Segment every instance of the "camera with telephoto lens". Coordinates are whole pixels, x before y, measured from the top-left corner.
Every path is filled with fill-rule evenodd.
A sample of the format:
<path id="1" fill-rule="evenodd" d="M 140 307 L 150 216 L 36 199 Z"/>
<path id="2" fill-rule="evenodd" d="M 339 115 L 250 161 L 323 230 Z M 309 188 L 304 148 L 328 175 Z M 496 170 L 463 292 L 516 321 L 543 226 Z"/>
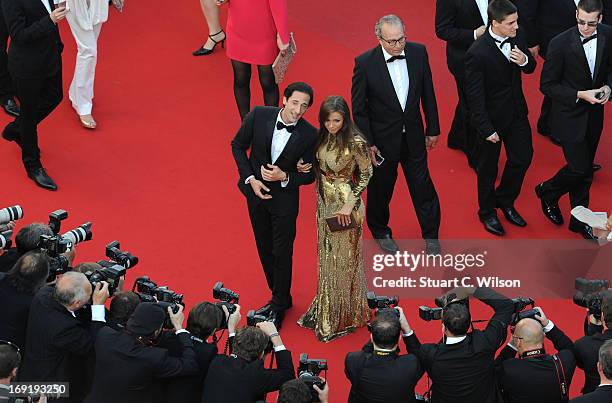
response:
<path id="1" fill-rule="evenodd" d="M 573 297 L 573 300 L 576 305 L 587 308 L 589 314 L 594 316 L 595 318 L 599 319 L 601 315 L 601 306 L 603 299 L 603 293 L 609 289 L 609 281 L 597 279 L 589 280 L 580 277 L 575 279 L 575 287 L 576 291 Z"/>
<path id="2" fill-rule="evenodd" d="M 528 318 L 535 319 L 536 314 L 540 316 L 543 314 L 539 310 L 534 308 L 535 304 L 534 300 L 530 298 L 518 297 L 512 300 L 514 307 L 514 311 L 510 322 L 510 326 L 515 326 L 523 319 Z M 524 309 L 531 306 L 531 309 L 526 310 Z"/>
<path id="3" fill-rule="evenodd" d="M 227 329 L 227 322 L 229 315 L 233 314 L 237 310 L 236 305 L 239 301 L 239 294 L 234 292 L 230 289 L 223 287 L 223 282 L 219 281 L 215 283 L 212 292 L 213 298 L 219 301 L 215 304 L 221 308 L 224 306 L 227 308 L 228 314 L 227 318 L 223 313 L 222 318 L 221 329 Z"/>
<path id="4" fill-rule="evenodd" d="M 111 261 L 101 260 L 97 262 L 103 268 L 92 271 L 85 272 L 85 274 L 94 289 L 98 283 L 104 281 L 108 283 L 109 296 L 110 294 L 112 296 L 119 286 L 120 280 L 124 278 L 128 269 L 138 263 L 138 258 L 133 256 L 128 252 L 124 252 L 119 249 L 120 246 L 118 241 L 114 241 L 106 245 L 106 256 L 110 258 L 118 256 L 129 255 L 130 261 L 122 258 L 120 259 Z M 109 249 L 113 249 L 113 253 L 109 253 Z"/>
<path id="5" fill-rule="evenodd" d="M 126 268 L 130 268 L 134 266 L 139 262 L 138 258 L 129 253 L 130 252 L 120 250 L 120 245 L 118 241 L 114 241 L 106 245 L 106 256 L 113 261 L 122 266 Z"/>
<path id="6" fill-rule="evenodd" d="M 300 356 L 299 366 L 297 371 L 298 375 L 298 379 L 307 385 L 311 392 L 311 402 L 319 402 L 318 393 L 313 387 L 315 385 L 320 389 L 325 388 L 326 381 L 320 378 L 319 376 L 322 371 L 327 371 L 328 367 L 327 360 L 321 359 L 309 359 L 307 353 L 302 353 Z"/>
<path id="7" fill-rule="evenodd" d="M 452 304 L 460 304 L 465 305 L 469 311 L 469 298 L 465 298 L 459 299 L 455 293 L 448 293 L 437 297 L 434 300 L 436 307 L 423 306 L 419 306 L 419 316 L 423 321 L 441 320 L 445 308 Z"/>
<path id="8" fill-rule="evenodd" d="M 23 211 L 20 205 L 12 206 L 0 209 L 0 224 L 4 224 L 21 219 L 23 216 Z"/>
<path id="9" fill-rule="evenodd" d="M 159 305 L 166 311 L 169 306 L 175 314 L 179 311 L 179 305 L 185 306 L 183 300 L 184 295 L 176 292 L 170 289 L 166 286 L 159 286 L 147 276 L 139 277 L 134 281 L 132 289 L 139 297 L 142 302 L 151 302 Z M 168 319 L 164 325 L 165 328 L 173 328 Z"/>
<path id="10" fill-rule="evenodd" d="M 47 281 L 49 282 L 54 281 L 57 275 L 64 273 L 70 269 L 70 262 L 68 258 L 62 254 L 73 249 L 75 245 L 81 242 L 88 241 L 92 238 L 91 223 L 87 222 L 74 229 L 69 231 L 62 235 L 55 234 L 51 236 L 47 235 L 41 235 L 39 246 L 41 250 L 49 257 L 50 272 Z"/>
<path id="11" fill-rule="evenodd" d="M 272 322 L 276 324 L 276 312 L 272 310 L 269 310 L 267 315 L 257 314 L 255 310 L 249 310 L 247 314 L 247 326 L 255 326 L 261 322 Z"/>
<path id="12" fill-rule="evenodd" d="M 8 230 L 1 233 L 0 234 L 0 250 L 10 248 L 12 244 L 11 235 L 12 237 L 13 232 L 12 230 Z"/>
<path id="13" fill-rule="evenodd" d="M 393 309 L 398 305 L 399 301 L 399 296 L 393 296 L 392 297 L 386 296 L 376 296 L 375 292 L 369 291 L 366 295 L 368 306 L 371 309 L 381 310 L 382 309 Z M 398 314 L 399 316 L 399 311 L 394 309 Z"/>

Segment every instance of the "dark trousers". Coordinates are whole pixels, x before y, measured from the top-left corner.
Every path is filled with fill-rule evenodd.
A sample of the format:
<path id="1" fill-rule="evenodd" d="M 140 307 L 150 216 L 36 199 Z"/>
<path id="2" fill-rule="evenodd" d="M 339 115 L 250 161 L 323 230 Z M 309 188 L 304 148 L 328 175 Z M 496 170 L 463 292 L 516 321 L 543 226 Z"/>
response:
<path id="1" fill-rule="evenodd" d="M 5 23 L 1 6 L 0 9 L 0 102 L 4 102 L 5 99 L 14 95 L 14 90 L 10 74 L 9 75 L 7 64 L 8 60 L 7 47 L 9 35 L 7 27 Z"/>
<path id="2" fill-rule="evenodd" d="M 15 78 L 14 82 L 18 97 L 20 101 L 20 116 L 10 123 L 5 130 L 10 137 L 14 137 L 22 149 L 22 160 L 27 171 L 41 167 L 40 156 L 40 151 L 38 144 L 37 125 L 43 120 L 58 106 L 63 98 L 61 68 L 56 75 L 50 77 L 30 79 Z"/>
<path id="3" fill-rule="evenodd" d="M 388 225 L 390 216 L 389 207 L 398 173 L 398 164 L 401 165 L 421 229 L 422 237 L 426 239 L 438 239 L 441 216 L 439 200 L 427 166 L 427 154 L 424 143 L 424 137 L 422 146 L 409 147 L 406 140 L 406 134 L 401 134 L 404 136 L 399 161 L 385 160 L 381 166 L 374 168 L 374 173 L 368 186 L 366 209 L 366 216 L 368 227 L 375 238 L 381 238 L 386 234 L 391 235 L 392 231 Z"/>
<path id="4" fill-rule="evenodd" d="M 496 207 L 513 207 L 515 201 L 520 193 L 524 178 L 532 160 L 533 151 L 531 132 L 528 118 L 515 118 L 513 123 L 506 129 L 498 131 L 501 142 L 493 143 L 482 138 L 479 142 L 477 149 L 477 177 L 479 210 L 478 214 L 481 220 L 496 216 Z M 498 172 L 498 166 L 502 143 L 505 148 L 507 159 L 499 186 L 495 189 L 495 184 Z"/>
<path id="5" fill-rule="evenodd" d="M 465 77 L 462 71 L 461 74 L 457 73 L 453 73 L 457 89 L 458 101 L 448 137 L 448 145 L 452 147 L 459 147 L 465 154 L 470 165 L 475 165 L 476 161 L 475 156 L 476 132 L 471 126 L 467 100 L 465 89 Z"/>
<path id="6" fill-rule="evenodd" d="M 542 103 L 541 108 L 540 116 L 537 123 L 537 129 L 539 133 L 547 135 L 551 135 L 550 122 L 550 113 L 552 106 L 552 101 L 550 97 L 544 96 Z"/>
<path id="7" fill-rule="evenodd" d="M 248 202 L 248 210 L 259 256 L 266 278 L 268 286 L 272 293 L 272 306 L 276 309 L 286 309 L 290 304 L 290 292 L 292 277 L 292 264 L 293 246 L 296 234 L 296 226 L 297 214 L 283 215 L 278 215 L 271 211 L 271 203 L 265 202 L 257 204 Z"/>
<path id="8" fill-rule="evenodd" d="M 551 201 L 557 201 L 562 196 L 569 192 L 570 203 L 571 207 L 582 206 L 589 207 L 589 193 L 593 178 L 593 162 L 601 135 L 600 131 L 591 130 L 591 125 L 588 125 L 585 137 L 581 142 L 562 142 L 562 146 L 566 164 L 550 179 L 543 183 L 542 191 L 545 199 Z"/>

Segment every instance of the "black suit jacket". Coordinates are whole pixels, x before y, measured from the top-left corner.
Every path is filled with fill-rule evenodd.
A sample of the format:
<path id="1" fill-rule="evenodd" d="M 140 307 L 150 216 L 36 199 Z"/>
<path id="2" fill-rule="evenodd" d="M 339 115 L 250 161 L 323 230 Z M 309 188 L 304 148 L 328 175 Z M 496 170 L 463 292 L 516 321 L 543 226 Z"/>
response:
<path id="1" fill-rule="evenodd" d="M 40 0 L 11 0 L 2 2 L 4 17 L 11 38 L 8 54 L 8 68 L 13 77 L 28 79 L 49 77 L 58 74 L 61 70 L 61 53 L 63 48 L 58 29 L 51 19 L 47 10 Z M 49 0 L 51 9 L 53 10 L 53 0 Z"/>
<path id="2" fill-rule="evenodd" d="M 507 328 L 514 310 L 514 306 L 511 300 L 488 288 L 480 287 L 475 291 L 474 296 L 493 308 L 495 312 L 484 331 L 476 330 L 468 334 L 464 340 L 456 344 L 421 344 L 416 335 L 412 335 L 407 338 L 407 345 L 409 352 L 416 354 L 421 364 L 428 373 L 433 382 L 431 403 L 492 403 L 497 402 L 497 389 L 494 377 L 494 354 L 507 337 Z"/>
<path id="3" fill-rule="evenodd" d="M 522 67 L 508 61 L 499 49 L 495 41 L 488 31 L 469 48 L 466 54 L 466 92 L 473 125 L 478 130 L 480 137 L 487 138 L 495 132 L 505 129 L 517 118 L 525 118 L 528 114 L 528 109 L 522 89 L 522 72 L 529 74 L 535 70 L 536 62 L 529 52 L 519 32 L 512 45 L 516 44 L 522 52 L 528 56 L 528 63 Z"/>
<path id="4" fill-rule="evenodd" d="M 594 391 L 600 383 L 600 377 L 597 369 L 598 355 L 599 349 L 605 341 L 612 339 L 612 329 L 605 330 L 605 332 L 589 336 L 585 336 L 577 340 L 574 345 L 574 350 L 578 367 L 584 370 L 585 376 L 585 383 L 581 393 L 585 394 Z"/>
<path id="5" fill-rule="evenodd" d="M 154 394 L 160 389 L 155 388 L 156 381 L 160 379 L 193 374 L 197 371 L 198 367 L 192 341 L 188 332 L 182 332 L 178 336 L 183 346 L 182 357 L 171 357 L 167 349 L 151 346 L 146 346 L 131 335 L 123 331 L 118 331 L 109 327 L 105 327 L 99 331 L 95 346 L 96 354 L 95 376 L 91 392 L 84 401 L 88 403 L 128 403 L 137 402 L 147 403 L 158 401 L 159 397 Z"/>
<path id="6" fill-rule="evenodd" d="M 86 358 L 93 353 L 94 340 L 99 329 L 104 326 L 104 322 L 92 321 L 88 329 L 63 306 L 53 298 L 53 286 L 45 286 L 36 295 L 31 304 L 27 328 L 25 357 L 21 369 L 20 378 L 24 381 L 53 382 L 70 382 L 70 398 L 62 401 L 81 402 L 87 391 L 83 389 L 89 384 Z"/>
<path id="7" fill-rule="evenodd" d="M 474 41 L 474 30 L 485 24 L 483 20 L 475 0 L 436 0 L 435 28 L 437 37 L 447 42 L 446 47 L 447 65 L 452 74 L 462 76 L 465 70 L 464 61 L 465 53 Z"/>
<path id="8" fill-rule="evenodd" d="M 274 164 L 288 174 L 289 180 L 288 184 L 284 189 L 279 181 L 273 182 L 263 181 L 261 174 L 261 165 L 271 164 L 271 147 L 274 128 L 280 109 L 275 107 L 255 107 L 246 117 L 231 143 L 232 153 L 238 167 L 239 175 L 238 187 L 250 203 L 270 203 L 273 210 L 278 214 L 297 214 L 299 207 L 299 186 L 312 183 L 315 179 L 314 169 L 307 173 L 297 173 L 297 163 L 301 158 L 306 162 L 313 163 L 315 148 L 317 130 L 304 119 L 299 120 L 284 149 Z M 250 185 L 243 182 L 252 174 L 269 188 L 272 199 L 263 201 L 255 195 Z M 247 157 L 247 149 L 251 152 Z"/>
<path id="9" fill-rule="evenodd" d="M 600 386 L 594 391 L 580 397 L 575 398 L 570 401 L 572 403 L 608 403 L 612 401 L 612 385 L 608 385 L 604 386 Z"/>
<path id="10" fill-rule="evenodd" d="M 9 282 L 4 273 L 0 273 L 0 306 L 2 306 L 2 318 L 0 321 L 0 340 L 7 340 L 17 345 L 20 349 L 25 350 L 26 332 L 30 307 L 34 296 L 33 294 L 22 293 L 18 292 Z"/>
<path id="11" fill-rule="evenodd" d="M 541 91 L 552 99 L 551 117 L 550 122 L 552 132 L 563 142 L 581 142 L 585 137 L 587 126 L 594 132 L 600 132 L 603 128 L 604 110 L 602 105 L 593 105 L 581 100 L 577 102 L 577 91 L 600 88 L 605 85 L 612 87 L 612 27 L 600 24 L 597 30 L 597 54 L 593 79 L 591 76 L 584 50 L 577 27 L 571 28 L 556 37 L 551 41 L 547 58 L 543 67 L 540 84 Z"/>
<path id="12" fill-rule="evenodd" d="M 548 354 L 519 359 L 515 358 L 516 354 L 515 350 L 508 346 L 500 352 L 496 362 L 496 377 L 506 403 L 529 403 L 533 402 L 544 403 L 556 403 L 561 402 L 561 390 L 552 356 Z M 553 343 L 563 367 L 568 390 L 576 367 L 576 362 L 573 351 L 573 343 L 562 331 L 555 326 L 546 335 Z"/>
<path id="13" fill-rule="evenodd" d="M 258 400 L 263 400 L 263 395 L 272 391 L 279 390 L 283 383 L 295 377 L 291 354 L 287 349 L 276 353 L 276 369 L 264 369 L 264 362 L 260 359 L 250 362 L 235 356 L 217 355 L 211 364 L 205 382 L 201 403 L 251 403 Z"/>
<path id="14" fill-rule="evenodd" d="M 5 251 L 0 257 L 0 272 L 8 272 L 14 265 L 20 257 L 21 255 L 18 253 L 17 248 L 11 248 Z"/>
<path id="15" fill-rule="evenodd" d="M 370 342 L 361 351 L 348 353 L 345 359 L 345 373 L 352 385 L 349 396 L 348 403 L 402 403 L 415 402 L 415 386 L 423 374 L 423 370 L 416 356 L 412 354 L 400 355 L 393 353 L 382 355 L 375 354 Z M 403 342 L 406 343 L 406 337 Z"/>
<path id="16" fill-rule="evenodd" d="M 439 119 L 431 71 L 425 46 L 417 43 L 407 42 L 404 49 L 409 78 L 409 90 L 404 112 L 397 97 L 380 45 L 356 57 L 352 82 L 352 106 L 355 123 L 367 139 L 369 144 L 377 146 L 384 157 L 394 161 L 399 160 L 402 138 L 405 137 L 411 150 L 421 150 L 425 153 L 425 143 L 424 136 L 436 136 L 440 134 Z M 425 114 L 426 130 L 424 127 L 421 112 L 421 105 Z M 402 133 L 404 127 L 407 134 Z"/>

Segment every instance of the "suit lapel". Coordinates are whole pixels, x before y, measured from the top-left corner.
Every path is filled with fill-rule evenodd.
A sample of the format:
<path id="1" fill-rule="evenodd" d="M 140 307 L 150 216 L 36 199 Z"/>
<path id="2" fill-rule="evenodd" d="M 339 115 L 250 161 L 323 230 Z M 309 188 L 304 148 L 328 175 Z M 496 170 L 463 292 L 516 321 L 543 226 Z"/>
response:
<path id="1" fill-rule="evenodd" d="M 486 37 L 485 38 L 494 55 L 496 55 L 492 57 L 496 58 L 505 64 L 509 64 L 510 62 L 505 56 L 499 48 L 496 43 L 495 40 L 490 34 L 487 29 Z"/>
<path id="2" fill-rule="evenodd" d="M 594 68 L 593 81 L 594 82 L 598 76 L 599 71 L 605 51 L 606 40 L 606 36 L 604 35 L 598 35 L 597 39 L 596 37 L 597 42 L 596 57 L 595 64 Z"/>
<path id="3" fill-rule="evenodd" d="M 405 48 L 406 62 L 408 73 L 409 80 L 408 85 L 408 91 L 406 103 L 406 107 L 404 113 L 408 112 L 409 109 L 408 106 L 410 104 L 413 97 L 416 89 L 417 77 L 417 67 L 418 69 L 417 61 L 413 54 L 409 50 L 406 46 Z"/>
<path id="4" fill-rule="evenodd" d="M 272 158 L 271 149 L 272 142 L 274 131 L 276 120 L 276 116 L 278 115 L 278 111 L 266 124 L 266 155 L 267 161 L 271 161 Z"/>
<path id="5" fill-rule="evenodd" d="M 593 81 L 590 79 L 591 75 L 589 67 L 584 48 L 581 42 L 580 35 L 577 26 L 573 31 L 573 33 L 570 45 L 569 45 L 583 69 L 587 77 L 589 77 L 589 81 Z M 599 54 L 599 47 L 598 52 Z M 599 43 L 599 37 L 598 40 Z"/>
<path id="6" fill-rule="evenodd" d="M 401 105 L 397 97 L 390 74 L 387 67 L 387 64 L 382 51 L 380 45 L 375 53 L 376 58 L 378 59 L 376 63 L 379 67 L 379 72 L 381 77 L 381 81 L 386 88 L 386 92 L 395 100 L 395 104 L 397 108 L 401 111 Z"/>
<path id="7" fill-rule="evenodd" d="M 279 165 L 278 164 L 286 155 L 288 151 L 292 149 L 295 145 L 299 139 L 300 135 L 299 125 L 299 121 L 294 130 L 293 133 L 291 133 L 287 142 L 281 153 L 277 159 L 275 165 Z"/>

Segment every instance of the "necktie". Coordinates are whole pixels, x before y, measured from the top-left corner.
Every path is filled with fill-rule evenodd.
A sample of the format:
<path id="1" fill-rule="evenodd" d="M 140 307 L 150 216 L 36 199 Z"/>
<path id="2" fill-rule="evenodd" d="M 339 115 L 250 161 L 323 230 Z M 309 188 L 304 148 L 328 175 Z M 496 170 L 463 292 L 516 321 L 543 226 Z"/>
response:
<path id="1" fill-rule="evenodd" d="M 284 129 L 291 133 L 294 131 L 295 127 L 295 125 L 286 125 L 280 121 L 278 121 L 276 125 L 277 130 L 281 130 Z"/>
<path id="2" fill-rule="evenodd" d="M 395 61 L 396 60 L 402 60 L 406 59 L 406 56 L 402 55 L 397 55 L 399 56 L 393 56 L 386 60 L 386 63 L 391 63 Z"/>
<path id="3" fill-rule="evenodd" d="M 587 38 L 580 37 L 582 38 L 582 44 L 584 45 L 588 43 L 590 41 L 597 38 L 597 34 L 595 34 Z"/>

